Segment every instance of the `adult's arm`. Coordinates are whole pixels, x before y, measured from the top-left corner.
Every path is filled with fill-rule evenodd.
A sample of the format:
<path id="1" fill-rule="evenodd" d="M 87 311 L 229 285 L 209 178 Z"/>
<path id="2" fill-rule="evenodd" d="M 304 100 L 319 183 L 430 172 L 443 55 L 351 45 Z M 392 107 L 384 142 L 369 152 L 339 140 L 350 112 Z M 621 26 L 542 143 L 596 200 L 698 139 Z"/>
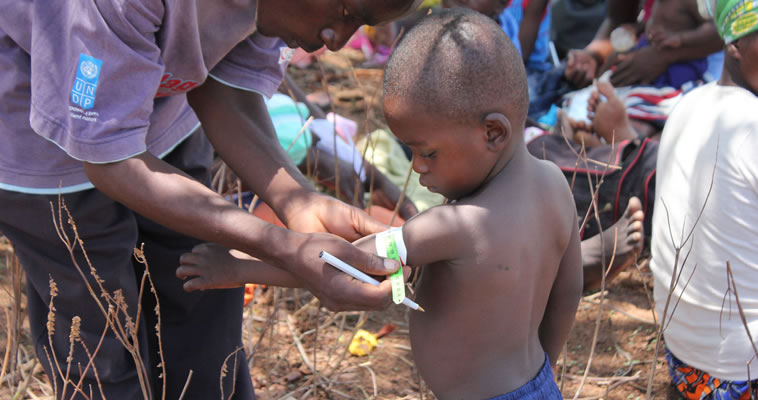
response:
<path id="1" fill-rule="evenodd" d="M 209 78 L 202 86 L 188 93 L 187 97 L 190 104 L 201 121 L 204 131 L 221 157 L 254 192 L 275 211 L 280 219 L 287 224 L 298 208 L 302 208 L 315 191 L 309 181 L 298 171 L 280 145 L 261 94 L 231 87 Z"/>
<path id="2" fill-rule="evenodd" d="M 545 13 L 548 2 L 547 0 L 531 0 L 526 6 L 523 12 L 523 18 L 519 28 L 519 40 L 522 52 L 522 57 L 525 63 L 528 61 L 534 48 L 539 31 L 542 18 Z"/>
<path id="3" fill-rule="evenodd" d="M 361 252 L 344 240 L 328 234 L 305 234 L 291 231 L 268 224 L 228 202 L 219 195 L 167 163 L 148 153 L 143 154 L 118 162 L 103 164 L 84 163 L 85 170 L 95 186 L 107 195 L 146 217 L 172 229 L 203 240 L 215 242 L 256 255 L 276 266 L 290 271 L 330 309 L 375 309 L 382 308 L 389 304 L 389 286 L 377 288 L 360 283 L 320 262 L 317 254 L 322 250 L 326 250 L 372 273 L 383 274 L 398 267 L 396 263 L 390 264 L 390 268 L 385 268 L 381 258 Z"/>
<path id="4" fill-rule="evenodd" d="M 676 48 L 660 48 L 653 46 L 647 46 L 630 53 L 619 55 L 615 70 L 611 76 L 611 83 L 618 87 L 641 83 L 650 83 L 663 73 L 670 65 L 679 62 L 684 62 L 703 58 L 723 47 L 723 43 L 710 22 L 699 26 L 697 36 L 703 41 L 697 44 L 686 45 Z"/>
<path id="5" fill-rule="evenodd" d="M 719 35 L 715 25 L 712 21 L 709 21 L 700 25 L 697 29 L 682 32 L 681 37 L 681 41 L 682 47 L 689 48 L 695 48 L 700 50 L 700 54 L 705 54 L 706 56 L 724 48 L 724 43 Z M 694 56 L 694 59 L 702 57 Z"/>

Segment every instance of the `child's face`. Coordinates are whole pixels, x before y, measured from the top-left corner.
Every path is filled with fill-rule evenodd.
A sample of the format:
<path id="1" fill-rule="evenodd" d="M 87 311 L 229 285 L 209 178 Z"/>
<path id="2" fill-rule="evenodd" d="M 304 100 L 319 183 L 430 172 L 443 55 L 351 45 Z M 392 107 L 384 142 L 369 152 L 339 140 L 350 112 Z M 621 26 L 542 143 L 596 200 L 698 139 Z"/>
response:
<path id="1" fill-rule="evenodd" d="M 439 116 L 417 111 L 407 107 L 401 110 L 394 110 L 385 99 L 385 116 L 391 130 L 399 140 L 410 147 L 413 153 L 412 164 L 413 170 L 420 174 L 419 183 L 433 192 L 441 194 L 447 198 L 453 200 L 469 195 L 483 183 L 494 166 L 495 154 L 487 149 L 484 128 L 461 123 Z"/>
<path id="2" fill-rule="evenodd" d="M 374 25 L 392 20 L 408 11 L 414 2 L 413 0 L 388 0 L 382 1 L 360 0 L 260 0 L 258 7 L 257 29 L 264 35 L 281 37 L 289 47 L 301 47 L 308 52 L 316 51 L 324 45 L 331 50 L 337 50 L 343 46 L 360 26 L 365 24 Z"/>

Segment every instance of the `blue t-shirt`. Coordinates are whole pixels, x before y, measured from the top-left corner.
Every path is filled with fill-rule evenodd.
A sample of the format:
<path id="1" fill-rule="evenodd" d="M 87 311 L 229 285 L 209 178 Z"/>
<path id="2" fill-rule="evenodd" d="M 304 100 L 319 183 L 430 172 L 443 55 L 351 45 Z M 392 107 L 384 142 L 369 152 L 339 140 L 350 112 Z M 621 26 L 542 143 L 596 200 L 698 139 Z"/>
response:
<path id="1" fill-rule="evenodd" d="M 514 19 L 512 15 L 504 11 L 503 13 L 498 16 L 498 21 L 497 21 L 503 30 L 510 39 L 515 46 L 520 55 L 522 54 L 520 42 L 518 38 L 519 30 L 519 23 Z"/>
<path id="2" fill-rule="evenodd" d="M 526 64 L 527 70 L 548 71 L 552 66 L 548 60 L 549 52 L 549 47 L 550 7 L 546 7 L 545 13 L 540 23 L 538 32 L 532 52 Z M 518 37 L 519 28 L 523 18 L 525 2 L 530 0 L 511 0 L 510 4 L 499 17 L 500 24 L 506 34 L 510 37 L 521 54 L 520 44 Z M 512 25 L 516 27 L 514 32 Z"/>

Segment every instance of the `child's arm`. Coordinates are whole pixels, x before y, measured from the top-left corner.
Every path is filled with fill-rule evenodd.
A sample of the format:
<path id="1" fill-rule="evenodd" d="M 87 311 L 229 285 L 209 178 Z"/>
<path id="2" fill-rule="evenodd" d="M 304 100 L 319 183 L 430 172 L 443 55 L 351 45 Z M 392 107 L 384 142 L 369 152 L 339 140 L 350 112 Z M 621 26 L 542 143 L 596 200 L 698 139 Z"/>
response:
<path id="1" fill-rule="evenodd" d="M 454 206 L 440 205 L 429 209 L 417 215 L 406 222 L 402 228 L 403 241 L 407 250 L 407 258 L 405 265 L 425 265 L 437 262 L 459 258 L 462 250 L 460 243 L 456 235 L 458 218 L 455 214 Z M 353 244 L 362 250 L 376 253 L 375 234 L 358 240 Z"/>
<path id="2" fill-rule="evenodd" d="M 711 50 L 716 51 L 723 47 L 723 42 L 720 37 L 713 21 L 708 21 L 703 23 L 695 29 L 684 31 L 678 33 L 679 37 L 678 40 L 681 47 L 705 47 L 706 51 Z"/>
<path id="3" fill-rule="evenodd" d="M 723 42 L 720 38 L 714 23 L 711 20 L 703 23 L 696 28 L 678 32 L 651 31 L 648 35 L 648 39 L 657 47 L 663 49 L 685 48 L 689 47 L 694 48 L 702 47 L 703 49 L 696 54 L 704 53 L 711 54 L 711 50 L 716 51 L 723 46 Z"/>
<path id="4" fill-rule="evenodd" d="M 247 283 L 256 283 L 284 287 L 303 287 L 297 278 L 289 272 L 265 263 L 246 254 L 211 243 L 205 243 L 195 247 L 192 252 L 183 254 L 180 258 L 180 266 L 176 272 L 177 277 L 185 281 L 184 286 L 185 291 L 190 291 L 211 289 L 234 288 L 243 286 Z"/>
<path id="5" fill-rule="evenodd" d="M 582 292 L 583 282 L 583 275 L 580 242 L 577 224 L 572 224 L 573 230 L 568 246 L 565 251 L 552 287 L 544 315 L 539 328 L 539 337 L 543 348 L 547 353 L 552 364 L 556 362 L 567 339 L 575 318 L 576 313 Z"/>

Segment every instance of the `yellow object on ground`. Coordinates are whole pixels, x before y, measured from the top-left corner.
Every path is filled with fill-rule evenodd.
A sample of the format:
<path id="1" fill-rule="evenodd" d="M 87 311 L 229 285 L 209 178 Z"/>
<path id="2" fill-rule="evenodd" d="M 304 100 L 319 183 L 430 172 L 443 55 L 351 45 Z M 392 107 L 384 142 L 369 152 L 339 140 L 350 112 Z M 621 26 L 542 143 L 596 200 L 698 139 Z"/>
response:
<path id="1" fill-rule="evenodd" d="M 364 156 L 365 160 L 372 164 L 402 190 L 411 163 L 407 158 L 400 145 L 391 133 L 384 129 L 378 129 L 363 138 L 356 143 L 358 150 L 363 152 L 366 147 L 367 140 L 371 140 Z M 419 174 L 413 171 L 410 178 L 406 194 L 413 202 L 420 212 L 444 202 L 444 196 L 431 192 L 419 184 Z"/>
<path id="2" fill-rule="evenodd" d="M 357 356 L 365 356 L 369 354 L 378 344 L 378 340 L 376 335 L 362 329 L 359 329 L 354 336 L 350 344 L 348 349 L 351 354 Z"/>

